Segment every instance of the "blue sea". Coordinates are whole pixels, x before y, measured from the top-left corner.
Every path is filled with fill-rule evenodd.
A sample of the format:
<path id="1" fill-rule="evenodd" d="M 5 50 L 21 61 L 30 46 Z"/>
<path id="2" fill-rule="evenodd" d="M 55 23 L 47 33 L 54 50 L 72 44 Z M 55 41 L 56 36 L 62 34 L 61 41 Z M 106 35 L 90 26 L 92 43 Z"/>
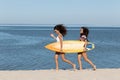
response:
<path id="1" fill-rule="evenodd" d="M 24 26 L 18 25 L 16 26 L 12 25 L 8 26 L 2 25 L 0 27 L 0 70 L 36 70 L 51 69 L 55 69 L 54 54 L 54 52 L 47 50 L 49 49 L 44 48 L 44 46 L 52 42 L 54 42 L 56 41 L 52 38 L 50 36 L 51 33 L 55 34 L 53 30 L 53 27 L 55 26 L 41 26 L 43 25 L 37 26 L 32 25 L 30 26 Z M 87 53 L 89 58 L 97 67 L 98 68 L 120 68 L 120 27 L 88 27 L 90 31 L 88 39 L 89 39 L 89 41 L 94 43 L 95 45 L 95 49 L 88 52 Z M 75 40 L 79 39 L 79 33 L 80 27 L 74 26 L 70 27 L 67 27 L 67 31 L 68 30 L 67 34 L 64 38 L 64 40 Z M 72 69 L 71 65 L 70 65 L 66 63 L 61 60 L 61 57 L 59 57 L 59 68 L 64 70 L 67 69 Z M 70 60 L 76 64 L 77 68 L 79 68 L 77 60 L 77 54 L 66 54 L 66 58 Z M 85 69 L 90 69 L 91 67 L 89 64 L 82 59 L 83 67 Z"/>

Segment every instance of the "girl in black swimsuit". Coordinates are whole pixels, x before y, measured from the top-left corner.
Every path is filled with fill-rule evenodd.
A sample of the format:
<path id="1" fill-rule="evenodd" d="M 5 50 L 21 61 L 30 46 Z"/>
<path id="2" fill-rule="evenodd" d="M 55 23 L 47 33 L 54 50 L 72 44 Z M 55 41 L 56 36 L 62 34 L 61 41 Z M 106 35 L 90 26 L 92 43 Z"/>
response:
<path id="1" fill-rule="evenodd" d="M 94 65 L 90 59 L 88 59 L 86 51 L 86 49 L 85 50 L 84 52 L 79 52 L 78 55 L 78 59 L 79 69 L 82 70 L 82 65 L 81 58 L 83 57 L 85 61 L 89 63 L 93 68 L 93 70 L 96 70 L 96 66 Z M 84 27 L 81 27 L 80 32 L 80 41 L 85 41 L 85 43 L 84 47 L 87 48 L 86 47 L 88 41 L 88 39 L 87 39 L 89 32 L 88 28 Z"/>

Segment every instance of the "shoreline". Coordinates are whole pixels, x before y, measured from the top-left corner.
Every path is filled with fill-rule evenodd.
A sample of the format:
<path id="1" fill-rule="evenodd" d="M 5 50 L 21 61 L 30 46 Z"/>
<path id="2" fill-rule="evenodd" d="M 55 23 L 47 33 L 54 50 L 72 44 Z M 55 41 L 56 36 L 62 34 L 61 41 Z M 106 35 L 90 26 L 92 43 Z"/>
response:
<path id="1" fill-rule="evenodd" d="M 71 70 L 62 70 L 56 71 L 55 69 L 45 70 L 11 70 L 9 71 L 10 70 L 6 70 L 4 71 L 0 70 L 0 80 L 42 80 L 40 79 L 45 80 L 120 80 L 120 75 L 119 77 L 120 72 L 120 68 L 115 69 L 117 68 L 115 68 L 111 69 L 107 68 L 105 69 L 98 69 L 95 71 L 94 71 L 91 69 L 83 69 L 82 71 L 78 70 L 75 71 Z"/>

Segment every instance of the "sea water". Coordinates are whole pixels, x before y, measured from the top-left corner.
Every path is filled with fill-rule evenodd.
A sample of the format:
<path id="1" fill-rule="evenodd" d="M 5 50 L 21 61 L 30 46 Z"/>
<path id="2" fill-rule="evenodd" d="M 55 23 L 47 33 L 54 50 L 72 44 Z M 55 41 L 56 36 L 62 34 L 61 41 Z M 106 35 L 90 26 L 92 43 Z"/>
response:
<path id="1" fill-rule="evenodd" d="M 50 36 L 51 33 L 55 34 L 53 30 L 54 26 L 33 26 L 35 25 L 29 26 L 12 26 L 14 25 L 8 26 L 3 25 L 1 26 L 0 27 L 0 70 L 36 70 L 51 69 L 55 69 L 54 55 L 55 53 L 45 48 L 44 46 L 52 42 L 54 42 L 56 41 L 52 38 Z M 94 43 L 95 45 L 95 49 L 88 52 L 87 51 L 88 57 L 97 67 L 98 68 L 120 68 L 120 27 L 88 27 L 90 31 L 88 39 L 89 39 L 89 41 Z M 64 40 L 78 40 L 80 35 L 80 27 L 72 26 L 74 27 L 67 27 L 67 34 L 64 38 Z M 72 69 L 72 67 L 71 65 L 66 63 L 61 60 L 61 56 L 59 56 L 59 68 L 62 69 Z M 77 54 L 66 54 L 66 58 L 75 63 L 77 68 L 79 68 L 77 60 Z M 84 70 L 85 69 L 89 69 L 92 67 L 87 62 L 86 63 L 82 57 L 82 62 Z"/>

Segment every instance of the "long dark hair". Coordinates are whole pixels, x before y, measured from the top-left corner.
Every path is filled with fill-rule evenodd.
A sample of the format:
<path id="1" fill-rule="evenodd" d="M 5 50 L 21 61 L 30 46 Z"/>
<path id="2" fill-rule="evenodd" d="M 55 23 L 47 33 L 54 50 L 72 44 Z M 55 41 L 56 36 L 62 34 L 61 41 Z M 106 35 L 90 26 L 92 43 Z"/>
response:
<path id="1" fill-rule="evenodd" d="M 86 27 L 81 27 L 82 30 L 83 28 L 83 33 L 80 34 L 80 38 L 82 35 L 86 35 L 84 36 L 88 37 L 89 31 L 90 30 Z"/>
<path id="2" fill-rule="evenodd" d="M 55 29 L 58 30 L 64 37 L 67 33 L 67 30 L 65 26 L 63 24 L 59 24 L 55 26 L 54 29 L 55 31 Z"/>

